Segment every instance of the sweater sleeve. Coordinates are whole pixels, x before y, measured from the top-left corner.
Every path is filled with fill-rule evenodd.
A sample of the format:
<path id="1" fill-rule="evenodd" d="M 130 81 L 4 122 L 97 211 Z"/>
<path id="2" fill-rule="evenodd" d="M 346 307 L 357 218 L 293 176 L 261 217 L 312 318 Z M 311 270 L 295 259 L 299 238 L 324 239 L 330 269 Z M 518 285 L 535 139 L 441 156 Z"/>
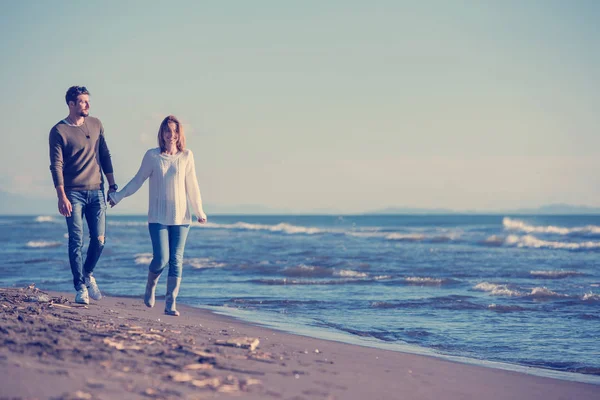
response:
<path id="1" fill-rule="evenodd" d="M 64 180 L 63 169 L 64 165 L 63 154 L 63 146 L 64 140 L 55 127 L 50 131 L 49 138 L 49 145 L 50 165 L 50 169 L 55 187 L 60 186 L 64 186 Z"/>
<path id="2" fill-rule="evenodd" d="M 201 217 L 206 219 L 206 214 L 204 213 L 203 208 L 200 190 L 197 179 L 195 167 L 194 157 L 192 151 L 188 149 L 189 153 L 188 160 L 186 167 L 185 180 L 185 185 L 187 196 L 189 203 L 191 203 L 192 209 L 197 218 Z"/>
<path id="3" fill-rule="evenodd" d="M 138 171 L 134 177 L 127 184 L 121 191 L 116 192 L 112 192 L 109 196 L 116 204 L 126 197 L 130 196 L 137 192 L 137 191 L 150 176 L 152 173 L 152 159 L 151 150 L 148 150 L 144 156 L 140 167 Z"/>
<path id="4" fill-rule="evenodd" d="M 106 143 L 103 126 L 99 120 L 100 125 L 99 148 L 99 156 L 102 170 L 105 174 L 109 174 L 113 173 L 113 167 L 110 152 Z"/>

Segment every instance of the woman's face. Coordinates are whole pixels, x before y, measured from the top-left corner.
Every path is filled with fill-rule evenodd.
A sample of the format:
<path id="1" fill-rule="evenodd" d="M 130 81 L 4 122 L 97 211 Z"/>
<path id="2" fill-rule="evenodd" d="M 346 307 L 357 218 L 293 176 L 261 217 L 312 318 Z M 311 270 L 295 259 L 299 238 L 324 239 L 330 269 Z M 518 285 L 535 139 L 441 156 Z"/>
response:
<path id="1" fill-rule="evenodd" d="M 169 122 L 168 125 L 168 130 L 164 131 L 163 134 L 163 138 L 166 144 L 176 145 L 177 142 L 179 138 L 179 134 L 177 131 L 177 126 L 174 122 Z"/>

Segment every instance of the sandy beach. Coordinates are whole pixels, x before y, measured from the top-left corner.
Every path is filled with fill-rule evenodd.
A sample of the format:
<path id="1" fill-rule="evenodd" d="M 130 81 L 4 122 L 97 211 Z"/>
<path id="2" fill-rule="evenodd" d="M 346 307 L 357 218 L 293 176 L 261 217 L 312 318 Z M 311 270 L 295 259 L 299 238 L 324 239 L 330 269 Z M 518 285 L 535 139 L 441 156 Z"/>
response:
<path id="1" fill-rule="evenodd" d="M 207 311 L 180 305 L 181 317 L 170 317 L 163 314 L 161 300 L 154 309 L 147 309 L 140 299 L 107 297 L 88 306 L 74 305 L 72 293 L 45 292 L 32 286 L 22 289 L 0 289 L 0 399 L 204 399 L 208 398 L 285 399 L 600 399 L 600 386 L 464 364 L 440 359 L 298 336 L 253 325 Z"/>

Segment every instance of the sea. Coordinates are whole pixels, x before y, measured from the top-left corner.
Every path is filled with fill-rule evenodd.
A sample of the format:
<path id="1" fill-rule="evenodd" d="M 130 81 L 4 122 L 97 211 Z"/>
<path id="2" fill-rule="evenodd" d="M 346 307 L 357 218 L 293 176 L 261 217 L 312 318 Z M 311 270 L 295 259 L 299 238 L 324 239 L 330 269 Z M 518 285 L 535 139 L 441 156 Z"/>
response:
<path id="1" fill-rule="evenodd" d="M 193 224 L 187 242 L 179 303 L 211 310 L 258 324 L 308 336 L 437 357 L 556 378 L 600 384 L 600 216 L 447 215 L 215 215 L 205 225 Z M 0 216 L 0 287 L 22 287 L 34 283 L 40 289 L 74 292 L 67 253 L 67 229 L 61 216 Z M 152 258 L 146 216 L 117 216 L 108 214 L 105 249 L 94 274 L 105 295 L 142 298 L 148 266 Z M 157 294 L 164 296 L 165 282 L 162 278 Z"/>

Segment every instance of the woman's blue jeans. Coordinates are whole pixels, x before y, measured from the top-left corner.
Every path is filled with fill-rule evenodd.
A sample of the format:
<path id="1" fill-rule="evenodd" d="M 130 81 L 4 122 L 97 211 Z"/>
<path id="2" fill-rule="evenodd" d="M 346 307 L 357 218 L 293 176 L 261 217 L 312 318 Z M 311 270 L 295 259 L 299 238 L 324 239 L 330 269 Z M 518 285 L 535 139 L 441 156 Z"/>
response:
<path id="1" fill-rule="evenodd" d="M 90 190 L 88 191 L 67 191 L 66 195 L 72 206 L 72 212 L 70 217 L 66 217 L 68 232 L 68 244 L 69 258 L 75 290 L 81 289 L 84 285 L 84 278 L 91 275 L 99 259 L 104 247 L 106 223 L 105 224 L 106 202 L 103 190 Z M 87 222 L 90 239 L 85 260 L 84 262 L 82 256 L 83 240 L 83 220 L 84 216 Z"/>
<path id="2" fill-rule="evenodd" d="M 148 223 L 149 231 L 152 243 L 153 251 L 153 259 L 149 267 L 149 271 L 156 274 L 161 274 L 166 266 L 169 266 L 168 277 L 176 277 L 180 278 L 182 274 L 183 257 L 185 245 L 190 225 L 164 225 L 157 223 Z"/>

